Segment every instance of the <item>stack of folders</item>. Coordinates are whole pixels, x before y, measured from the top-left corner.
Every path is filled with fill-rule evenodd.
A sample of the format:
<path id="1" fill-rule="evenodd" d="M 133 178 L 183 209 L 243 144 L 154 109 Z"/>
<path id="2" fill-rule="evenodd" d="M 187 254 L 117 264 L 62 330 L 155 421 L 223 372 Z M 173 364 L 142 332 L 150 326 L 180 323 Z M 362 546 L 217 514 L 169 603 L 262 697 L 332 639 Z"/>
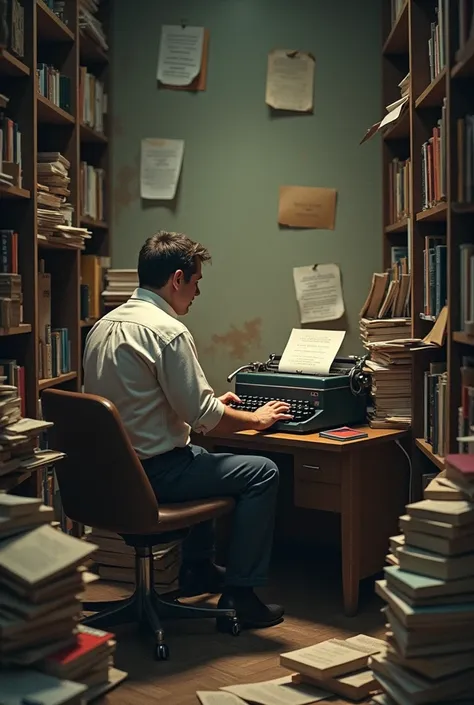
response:
<path id="1" fill-rule="evenodd" d="M 383 610 L 387 621 L 386 646 L 382 653 L 372 656 L 369 664 L 385 694 L 375 698 L 375 702 L 408 705 L 471 703 L 474 690 L 474 502 L 474 455 L 448 456 L 445 471 L 428 485 L 422 501 L 407 505 L 405 515 L 400 518 L 401 535 L 392 538 L 393 564 L 385 568 L 385 579 L 376 583 L 377 592 L 387 604 Z"/>
<path id="2" fill-rule="evenodd" d="M 404 340 L 400 339 L 387 342 L 371 343 L 366 346 L 370 354 L 370 359 L 366 363 L 366 370 L 371 374 L 371 396 L 372 408 L 369 412 L 369 423 L 372 428 L 408 428 L 411 423 L 411 387 L 412 359 L 411 348 L 414 342 L 410 339 Z"/>
<path id="3" fill-rule="evenodd" d="M 79 691 L 71 686 L 60 692 L 66 697 L 69 693 L 76 694 L 71 701 L 64 699 L 56 702 L 77 702 L 76 695 L 80 692 L 84 702 L 111 688 L 127 676 L 113 668 L 112 656 L 115 646 L 114 635 L 78 625 L 82 608 L 80 596 L 86 586 L 97 577 L 85 570 L 83 563 L 96 547 L 91 544 L 72 537 L 52 527 L 53 509 L 42 504 L 39 499 L 0 493 L 0 703 L 5 692 L 13 692 L 40 703 L 41 685 L 61 678 L 82 683 L 84 687 Z M 34 676 L 34 670 L 56 677 L 43 682 L 39 673 Z M 21 689 L 29 678 L 34 692 Z M 22 702 L 21 698 L 10 702 Z"/>
<path id="4" fill-rule="evenodd" d="M 133 548 L 127 545 L 119 535 L 100 529 L 93 528 L 86 538 L 99 548 L 92 556 L 96 571 L 102 579 L 108 581 L 126 583 L 133 585 L 135 581 L 135 552 Z M 155 548 L 153 554 L 155 585 L 156 591 L 161 594 L 175 592 L 179 586 L 178 580 L 181 560 L 181 551 L 180 544 L 171 543 L 166 545 Z"/>

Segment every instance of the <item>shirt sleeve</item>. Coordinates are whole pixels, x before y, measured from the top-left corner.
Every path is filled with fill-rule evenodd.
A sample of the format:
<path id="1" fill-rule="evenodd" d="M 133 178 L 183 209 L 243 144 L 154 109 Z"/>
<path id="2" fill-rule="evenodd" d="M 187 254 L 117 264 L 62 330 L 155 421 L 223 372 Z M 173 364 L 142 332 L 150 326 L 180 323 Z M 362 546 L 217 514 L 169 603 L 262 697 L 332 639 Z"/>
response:
<path id="1" fill-rule="evenodd" d="M 212 430 L 218 424 L 224 413 L 224 405 L 215 395 L 206 378 L 197 358 L 197 353 L 193 339 L 190 333 L 186 331 L 178 335 L 163 349 L 158 366 L 158 380 L 169 403 L 178 416 L 184 421 L 196 432 L 206 433 Z"/>

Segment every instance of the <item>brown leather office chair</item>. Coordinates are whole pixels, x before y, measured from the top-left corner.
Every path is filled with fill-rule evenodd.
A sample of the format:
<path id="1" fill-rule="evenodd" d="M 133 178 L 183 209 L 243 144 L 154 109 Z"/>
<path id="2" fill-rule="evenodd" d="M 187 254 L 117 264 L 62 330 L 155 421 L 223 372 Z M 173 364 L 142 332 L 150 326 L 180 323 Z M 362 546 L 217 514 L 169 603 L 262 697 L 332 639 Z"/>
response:
<path id="1" fill-rule="evenodd" d="M 128 545 L 136 550 L 136 586 L 132 597 L 122 600 L 103 602 L 83 603 L 83 610 L 97 613 L 84 619 L 84 623 L 101 628 L 110 628 L 117 624 L 136 620 L 151 627 L 155 637 L 155 657 L 161 660 L 167 659 L 169 655 L 160 618 L 216 618 L 220 629 L 225 629 L 236 635 L 240 632 L 240 626 L 234 610 L 198 607 L 180 604 L 177 599 L 165 600 L 155 592 L 153 580 L 152 547 L 184 539 L 192 526 L 231 512 L 235 503 L 230 497 L 201 500 L 179 504 L 159 505 L 141 464 L 131 445 L 116 408 L 110 401 L 98 396 L 59 390 L 45 390 L 42 395 L 43 418 L 54 423 L 50 433 L 51 447 L 66 453 L 66 458 L 55 467 L 64 513 L 74 521 L 120 534 Z"/>

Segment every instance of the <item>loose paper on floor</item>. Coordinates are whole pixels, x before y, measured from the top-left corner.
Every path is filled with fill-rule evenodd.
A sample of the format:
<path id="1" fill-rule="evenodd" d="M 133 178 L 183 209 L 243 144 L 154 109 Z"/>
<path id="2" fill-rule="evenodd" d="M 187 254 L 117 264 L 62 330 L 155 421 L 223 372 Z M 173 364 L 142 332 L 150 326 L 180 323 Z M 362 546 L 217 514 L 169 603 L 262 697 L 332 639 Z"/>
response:
<path id="1" fill-rule="evenodd" d="M 298 302 L 300 313 L 301 324 L 334 320 L 341 318 L 345 311 L 340 270 L 337 264 L 329 263 L 294 268 L 293 273 L 296 297 Z"/>
<path id="2" fill-rule="evenodd" d="M 292 675 L 276 679 L 258 683 L 226 686 L 220 689 L 238 696 L 248 702 L 260 705 L 308 705 L 328 698 L 331 694 L 312 685 L 302 684 L 295 684 L 292 680 Z"/>
<path id="3" fill-rule="evenodd" d="M 247 705 L 246 702 L 234 694 L 221 691 L 197 691 L 196 693 L 197 697 L 202 705 Z"/>
<path id="4" fill-rule="evenodd" d="M 158 200 L 171 200 L 175 197 L 181 171 L 184 151 L 184 140 L 176 140 L 145 138 L 141 143 L 140 190 L 141 199 Z"/>
<path id="5" fill-rule="evenodd" d="M 328 374 L 345 336 L 345 331 L 298 329 L 294 328 L 292 331 L 279 363 L 279 372 L 324 375 Z"/>
<path id="6" fill-rule="evenodd" d="M 313 56 L 307 52 L 292 51 L 275 49 L 268 54 L 266 96 L 265 101 L 272 109 L 302 112 L 308 112 L 313 109 L 314 95 L 314 80 L 315 60 Z"/>
<path id="7" fill-rule="evenodd" d="M 157 80 L 161 83 L 173 86 L 189 86 L 198 75 L 201 69 L 204 37 L 204 28 L 175 25 L 164 25 L 162 28 L 157 70 Z"/>
<path id="8" fill-rule="evenodd" d="M 286 226 L 302 228 L 334 230 L 335 226 L 337 193 L 335 189 L 314 187 L 288 186 L 281 186 L 279 190 L 279 200 L 278 223 Z"/>

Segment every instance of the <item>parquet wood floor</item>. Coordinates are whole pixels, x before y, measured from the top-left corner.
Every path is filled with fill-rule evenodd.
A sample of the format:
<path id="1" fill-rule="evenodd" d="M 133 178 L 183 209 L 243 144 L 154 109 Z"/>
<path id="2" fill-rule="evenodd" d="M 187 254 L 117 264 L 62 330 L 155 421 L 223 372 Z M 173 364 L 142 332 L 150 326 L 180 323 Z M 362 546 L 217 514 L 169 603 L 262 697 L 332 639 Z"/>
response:
<path id="1" fill-rule="evenodd" d="M 196 690 L 217 690 L 220 686 L 269 679 L 289 674 L 279 666 L 278 657 L 281 652 L 309 645 L 333 637 L 345 638 L 360 633 L 382 637 L 383 620 L 380 610 L 382 604 L 374 593 L 372 580 L 362 586 L 359 615 L 350 619 L 343 615 L 341 605 L 341 582 L 338 568 L 324 565 L 311 569 L 307 564 L 317 556 L 308 556 L 307 562 L 297 559 L 274 568 L 270 586 L 263 594 L 269 601 L 280 601 L 285 605 L 286 618 L 283 624 L 267 630 L 243 633 L 236 637 L 216 633 L 213 620 L 169 622 L 165 624 L 171 657 L 168 662 L 156 662 L 153 658 L 152 644 L 132 626 L 116 629 L 117 639 L 116 666 L 129 672 L 129 678 L 100 701 L 100 705 L 151 705 L 161 700 L 168 705 L 197 705 Z M 122 586 L 97 583 L 89 588 L 88 599 L 112 599 L 124 596 L 129 592 Z M 343 701 L 332 700 L 333 705 Z"/>

